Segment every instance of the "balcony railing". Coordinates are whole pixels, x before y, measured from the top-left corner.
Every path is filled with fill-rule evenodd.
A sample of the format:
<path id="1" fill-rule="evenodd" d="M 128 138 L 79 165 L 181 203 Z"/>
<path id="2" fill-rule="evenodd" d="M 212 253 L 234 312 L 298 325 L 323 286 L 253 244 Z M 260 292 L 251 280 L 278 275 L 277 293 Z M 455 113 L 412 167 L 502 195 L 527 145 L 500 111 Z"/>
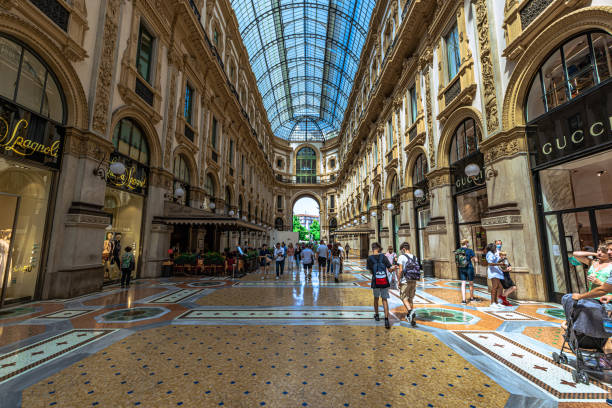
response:
<path id="1" fill-rule="evenodd" d="M 337 176 L 333 175 L 321 177 L 319 176 L 299 176 L 285 177 L 280 174 L 276 176 L 276 180 L 284 183 L 295 184 L 329 184 L 335 182 Z"/>

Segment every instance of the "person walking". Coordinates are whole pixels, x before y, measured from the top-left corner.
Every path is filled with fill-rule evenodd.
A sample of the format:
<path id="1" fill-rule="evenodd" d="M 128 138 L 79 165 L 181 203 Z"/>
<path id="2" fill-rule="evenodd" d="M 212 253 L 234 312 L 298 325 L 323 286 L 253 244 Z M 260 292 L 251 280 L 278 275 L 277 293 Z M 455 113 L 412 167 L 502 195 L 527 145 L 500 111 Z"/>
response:
<path id="1" fill-rule="evenodd" d="M 498 296 L 502 294 L 503 288 L 500 281 L 504 279 L 503 273 L 500 267 L 499 258 L 496 254 L 497 247 L 495 243 L 491 243 L 486 246 L 487 254 L 486 252 L 487 268 L 487 273 L 488 277 L 491 281 L 491 301 L 490 308 L 503 308 L 503 306 L 497 302 Z"/>
<path id="2" fill-rule="evenodd" d="M 454 252 L 455 256 L 455 262 L 458 269 L 461 282 L 462 304 L 467 304 L 466 295 L 466 286 L 469 282 L 470 297 L 469 302 L 475 301 L 474 294 L 474 280 L 475 270 L 474 263 L 476 259 L 474 251 L 469 246 L 469 239 L 462 239 L 460 243 L 461 246 Z"/>
<path id="3" fill-rule="evenodd" d="M 285 266 L 285 262 L 287 258 L 287 249 L 288 249 L 286 244 L 284 243 L 286 242 L 282 242 L 281 247 L 283 249 L 284 253 L 284 257 L 282 263 L 281 275 L 283 275 Z"/>
<path id="4" fill-rule="evenodd" d="M 297 272 L 300 272 L 301 252 L 303 248 L 302 244 L 297 243 L 296 245 L 295 252 L 295 260 L 296 268 Z"/>
<path id="5" fill-rule="evenodd" d="M 338 242 L 337 244 L 340 252 L 340 269 L 339 273 L 342 274 L 343 270 L 343 264 L 346 257 L 346 255 L 345 251 L 340 242 Z"/>
<path id="6" fill-rule="evenodd" d="M 510 262 L 507 258 L 507 254 L 503 251 L 499 251 L 500 267 L 503 273 L 504 278 L 501 282 L 503 290 L 502 294 L 500 297 L 504 306 L 512 306 L 512 304 L 507 300 L 507 296 L 516 291 L 517 287 L 511 278 L 510 273 L 512 269 Z"/>
<path id="7" fill-rule="evenodd" d="M 311 279 L 312 269 L 312 268 L 314 261 L 314 253 L 310 247 L 310 243 L 302 250 L 301 255 L 301 257 L 303 265 L 305 277 L 307 279 Z"/>
<path id="8" fill-rule="evenodd" d="M 612 243 L 608 244 L 602 244 L 598 246 L 597 252 L 579 251 L 575 251 L 572 256 L 582 263 L 589 266 L 587 273 L 588 292 L 600 286 L 612 275 L 612 259 L 609 255 L 609 248 L 612 248 Z"/>
<path id="9" fill-rule="evenodd" d="M 289 243 L 287 248 L 286 257 L 287 257 L 288 273 L 293 273 L 293 269 L 295 253 L 295 250 L 292 243 Z"/>
<path id="10" fill-rule="evenodd" d="M 259 252 L 259 255 L 260 267 L 263 267 L 263 273 L 261 279 L 262 280 L 266 279 L 265 278 L 268 274 L 268 267 L 271 261 L 269 252 L 267 246 L 268 245 L 264 243 L 261 248 Z"/>
<path id="11" fill-rule="evenodd" d="M 283 248 L 281 247 L 280 243 L 276 243 L 276 247 L 274 251 L 274 256 L 276 263 L 276 280 L 280 279 L 280 275 L 284 274 L 283 273 L 284 264 L 285 252 Z"/>
<path id="12" fill-rule="evenodd" d="M 346 256 L 347 261 L 349 258 L 350 247 L 348 243 L 345 246 Z"/>
<path id="13" fill-rule="evenodd" d="M 400 298 L 407 310 L 406 318 L 414 328 L 416 325 L 416 321 L 415 317 L 413 300 L 415 296 L 417 283 L 421 276 L 421 266 L 417 257 L 410 252 L 410 246 L 408 242 L 405 242 L 400 245 L 400 250 L 401 254 L 398 259 L 398 264 L 399 266 L 397 276 L 399 283 Z"/>
<path id="14" fill-rule="evenodd" d="M 333 247 L 331 241 L 327 244 L 328 251 L 328 255 L 327 259 L 328 259 L 327 265 L 327 269 L 326 273 L 329 275 L 331 271 L 331 267 L 332 251 Z"/>
<path id="15" fill-rule="evenodd" d="M 331 271 L 335 278 L 335 282 L 337 283 L 339 282 L 339 278 L 338 278 L 340 270 L 341 258 L 341 254 L 337 244 L 334 244 L 331 251 Z"/>
<path id="16" fill-rule="evenodd" d="M 389 309 L 388 305 L 390 281 L 387 271 L 393 269 L 393 267 L 385 256 L 381 253 L 382 247 L 376 242 L 371 244 L 372 254 L 367 257 L 367 268 L 372 274 L 371 287 L 373 291 L 374 301 L 374 319 L 379 322 L 380 318 L 378 312 L 379 298 L 382 298 L 385 320 L 385 327 L 390 330 L 389 315 Z"/>
<path id="17" fill-rule="evenodd" d="M 325 269 L 327 261 L 328 253 L 329 251 L 327 247 L 324 243 L 324 240 L 321 240 L 317 250 L 318 261 L 320 277 L 325 271 Z"/>
<path id="18" fill-rule="evenodd" d="M 128 288 L 130 283 L 131 275 L 132 272 L 135 268 L 135 261 L 134 256 L 132 252 L 132 248 L 129 246 L 127 246 L 123 255 L 121 258 L 120 269 L 121 267 L 121 287 Z"/>

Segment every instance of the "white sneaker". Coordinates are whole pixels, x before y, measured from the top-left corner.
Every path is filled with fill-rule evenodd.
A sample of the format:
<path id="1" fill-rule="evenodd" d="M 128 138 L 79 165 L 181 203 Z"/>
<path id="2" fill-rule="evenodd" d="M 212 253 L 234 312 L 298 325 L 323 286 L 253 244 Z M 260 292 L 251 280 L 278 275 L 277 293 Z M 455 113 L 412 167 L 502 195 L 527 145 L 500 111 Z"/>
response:
<path id="1" fill-rule="evenodd" d="M 493 303 L 495 304 L 490 305 L 490 308 L 495 309 L 500 309 L 504 307 L 502 305 L 498 303 Z"/>
<path id="2" fill-rule="evenodd" d="M 278 280 L 279 280 L 279 277 L 277 275 L 275 279 Z"/>

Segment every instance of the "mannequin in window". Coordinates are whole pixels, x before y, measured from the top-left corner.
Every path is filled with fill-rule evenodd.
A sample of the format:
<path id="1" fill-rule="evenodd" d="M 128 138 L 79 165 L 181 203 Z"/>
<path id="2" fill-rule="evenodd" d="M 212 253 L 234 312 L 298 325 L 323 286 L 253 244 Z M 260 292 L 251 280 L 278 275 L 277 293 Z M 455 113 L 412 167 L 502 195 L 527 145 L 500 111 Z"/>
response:
<path id="1" fill-rule="evenodd" d="M 11 234 L 10 230 L 0 231 L 0 276 L 4 273 L 8 262 L 8 258 L 10 243 Z"/>
<path id="2" fill-rule="evenodd" d="M 114 234 L 111 232 L 107 232 L 106 235 L 103 246 L 102 259 L 103 263 L 105 266 L 105 278 L 110 278 L 110 271 L 108 263 L 110 259 L 113 252 L 113 243 L 114 245 L 113 236 Z"/>
<path id="3" fill-rule="evenodd" d="M 122 236 L 121 233 L 115 233 L 113 242 L 112 247 L 112 255 L 111 264 L 115 264 L 119 269 L 120 267 L 120 260 L 121 244 L 121 240 Z"/>

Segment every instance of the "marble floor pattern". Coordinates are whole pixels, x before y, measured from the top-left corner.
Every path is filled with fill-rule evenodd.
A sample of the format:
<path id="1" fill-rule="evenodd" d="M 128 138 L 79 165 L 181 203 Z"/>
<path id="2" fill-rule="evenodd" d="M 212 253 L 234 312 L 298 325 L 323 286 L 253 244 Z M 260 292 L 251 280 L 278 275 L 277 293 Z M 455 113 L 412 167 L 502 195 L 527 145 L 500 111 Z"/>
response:
<path id="1" fill-rule="evenodd" d="M 564 318 L 562 308 L 554 303 L 516 302 L 515 306 L 502 311 L 488 309 L 486 288 L 478 287 L 478 302 L 462 305 L 456 280 L 426 279 L 418 284 L 415 302 L 417 321 L 415 329 L 405 322 L 405 310 L 395 290 L 390 296 L 391 330 L 373 319 L 372 298 L 364 260 L 347 261 L 339 283 L 315 269 L 311 281 L 299 270 L 288 271 L 279 279 L 257 272 L 235 280 L 223 277 L 139 279 L 129 290 L 110 285 L 100 292 L 73 299 L 36 302 L 0 310 L 0 408 L 17 407 L 369 407 L 605 407 L 612 390 L 609 376 L 593 378 L 589 385 L 573 383 L 572 374 L 573 354 L 569 366 L 554 363 L 551 357 L 563 341 L 560 325 Z"/>

